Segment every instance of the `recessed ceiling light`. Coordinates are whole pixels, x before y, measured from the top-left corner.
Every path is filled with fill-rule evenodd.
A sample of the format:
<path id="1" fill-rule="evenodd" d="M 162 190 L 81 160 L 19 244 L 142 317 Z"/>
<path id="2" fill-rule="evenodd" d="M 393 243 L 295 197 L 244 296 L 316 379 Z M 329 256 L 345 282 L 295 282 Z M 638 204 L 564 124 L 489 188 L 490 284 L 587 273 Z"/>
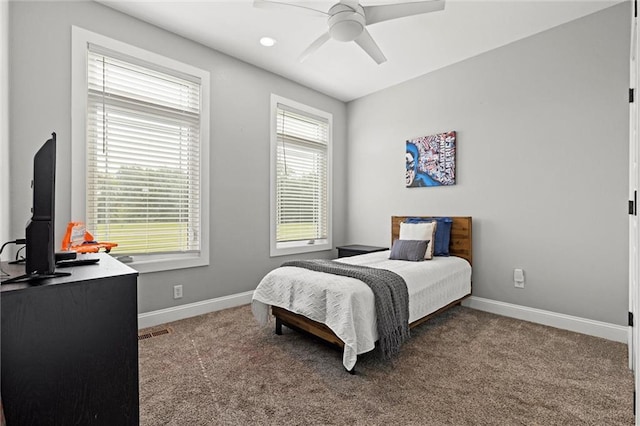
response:
<path id="1" fill-rule="evenodd" d="M 276 41 L 276 40 L 270 37 L 262 37 L 260 40 L 260 44 L 266 47 L 270 47 L 275 45 Z"/>

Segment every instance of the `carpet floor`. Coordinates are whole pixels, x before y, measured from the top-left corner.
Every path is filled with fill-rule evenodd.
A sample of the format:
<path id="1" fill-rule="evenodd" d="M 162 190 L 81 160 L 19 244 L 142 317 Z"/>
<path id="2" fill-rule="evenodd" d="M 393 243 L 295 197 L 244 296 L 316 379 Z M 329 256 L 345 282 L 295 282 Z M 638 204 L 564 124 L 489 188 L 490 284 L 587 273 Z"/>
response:
<path id="1" fill-rule="evenodd" d="M 391 361 L 382 361 L 376 350 L 359 357 L 354 376 L 344 370 L 340 351 L 284 327 L 282 336 L 274 335 L 273 325 L 261 328 L 253 318 L 250 307 L 246 305 L 171 323 L 140 332 L 149 333 L 165 327 L 171 332 L 139 341 L 140 407 L 140 425 L 554 425 L 633 425 L 633 375 L 627 366 L 627 345 L 461 307 L 456 307 L 413 329 L 411 338 L 403 347 L 399 356 Z"/>

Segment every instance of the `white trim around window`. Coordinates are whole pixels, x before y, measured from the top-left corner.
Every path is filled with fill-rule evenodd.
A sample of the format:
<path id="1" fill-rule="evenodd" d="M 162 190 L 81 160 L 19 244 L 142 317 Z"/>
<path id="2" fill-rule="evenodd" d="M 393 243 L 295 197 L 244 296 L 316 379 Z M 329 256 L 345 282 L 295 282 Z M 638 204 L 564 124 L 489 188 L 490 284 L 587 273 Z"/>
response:
<path id="1" fill-rule="evenodd" d="M 332 250 L 332 114 L 277 95 L 271 94 L 270 135 L 270 256 L 278 256 Z M 305 175 L 297 182 L 283 182 L 283 168 L 289 167 L 299 177 Z M 291 209 L 300 209 L 299 217 L 291 213 Z"/>
<path id="2" fill-rule="evenodd" d="M 210 73 L 206 71 L 86 30 L 73 25 L 72 30 L 72 115 L 71 155 L 72 159 L 71 178 L 71 221 L 87 222 L 87 202 L 88 152 L 87 145 L 89 140 L 87 127 L 88 101 L 88 65 L 89 45 L 95 51 L 101 48 L 125 58 L 135 58 L 135 61 L 162 72 L 166 71 L 181 78 L 192 78 L 200 83 L 200 93 L 195 95 L 197 100 L 195 106 L 199 111 L 199 124 L 195 128 L 199 133 L 199 147 L 197 141 L 195 146 L 199 153 L 199 160 L 193 167 L 198 167 L 198 178 L 195 188 L 199 188 L 199 203 L 192 207 L 199 217 L 198 237 L 199 243 L 197 248 L 173 252 L 154 254 L 149 250 L 144 254 L 133 254 L 130 266 L 142 273 L 209 265 L 209 128 L 210 106 Z"/>

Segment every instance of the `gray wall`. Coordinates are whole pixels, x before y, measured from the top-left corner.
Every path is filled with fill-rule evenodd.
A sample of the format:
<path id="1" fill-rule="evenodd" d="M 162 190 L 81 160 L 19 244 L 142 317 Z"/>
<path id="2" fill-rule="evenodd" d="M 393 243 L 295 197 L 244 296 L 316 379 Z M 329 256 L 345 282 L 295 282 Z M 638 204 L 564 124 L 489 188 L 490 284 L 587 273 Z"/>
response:
<path id="1" fill-rule="evenodd" d="M 349 142 L 347 243 L 390 245 L 390 215 L 473 215 L 473 293 L 477 296 L 617 324 L 625 324 L 628 304 L 628 215 L 628 102 L 630 18 L 628 4 L 622 4 L 349 103 L 348 108 L 348 132 Z M 404 147 L 406 139 L 451 130 L 458 131 L 457 184 L 451 187 L 427 188 L 404 188 Z M 514 289 L 513 268 L 525 269 L 526 289 Z"/>
<path id="2" fill-rule="evenodd" d="M 211 245 L 210 266 L 141 275 L 139 281 L 139 311 L 143 312 L 253 290 L 262 276 L 286 259 L 269 257 L 269 119 L 270 93 L 274 93 L 332 113 L 334 118 L 334 180 L 339 183 L 346 180 L 346 107 L 344 103 L 135 19 L 93 2 L 11 2 L 10 7 L 10 38 L 11 182 L 11 227 L 14 234 L 22 233 L 31 208 L 30 187 L 32 156 L 54 129 L 58 135 L 58 144 L 56 241 L 60 241 L 70 216 L 70 124 L 71 26 L 75 25 L 210 71 L 211 75 Z M 334 243 L 341 244 L 344 233 L 346 196 L 344 187 L 338 183 L 334 188 Z M 174 302 L 172 288 L 176 284 L 184 284 L 184 298 Z M 314 257 L 335 255 L 324 251 Z"/>
<path id="3" fill-rule="evenodd" d="M 17 237 L 10 234 L 9 207 L 9 124 L 8 101 L 8 65 L 9 16 L 8 2 L 0 1 L 0 110 L 0 244 Z"/>

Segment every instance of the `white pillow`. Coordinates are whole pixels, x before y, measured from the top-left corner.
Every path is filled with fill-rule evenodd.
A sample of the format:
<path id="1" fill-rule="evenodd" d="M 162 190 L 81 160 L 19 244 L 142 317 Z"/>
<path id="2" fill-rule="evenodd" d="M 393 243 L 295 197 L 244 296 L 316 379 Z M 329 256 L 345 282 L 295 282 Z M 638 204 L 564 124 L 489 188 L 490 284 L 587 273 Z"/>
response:
<path id="1" fill-rule="evenodd" d="M 400 227 L 399 240 L 427 240 L 429 241 L 425 255 L 425 259 L 432 259 L 435 245 L 435 234 L 437 223 L 438 222 L 434 221 L 433 222 L 413 223 L 407 223 L 401 222 Z"/>

